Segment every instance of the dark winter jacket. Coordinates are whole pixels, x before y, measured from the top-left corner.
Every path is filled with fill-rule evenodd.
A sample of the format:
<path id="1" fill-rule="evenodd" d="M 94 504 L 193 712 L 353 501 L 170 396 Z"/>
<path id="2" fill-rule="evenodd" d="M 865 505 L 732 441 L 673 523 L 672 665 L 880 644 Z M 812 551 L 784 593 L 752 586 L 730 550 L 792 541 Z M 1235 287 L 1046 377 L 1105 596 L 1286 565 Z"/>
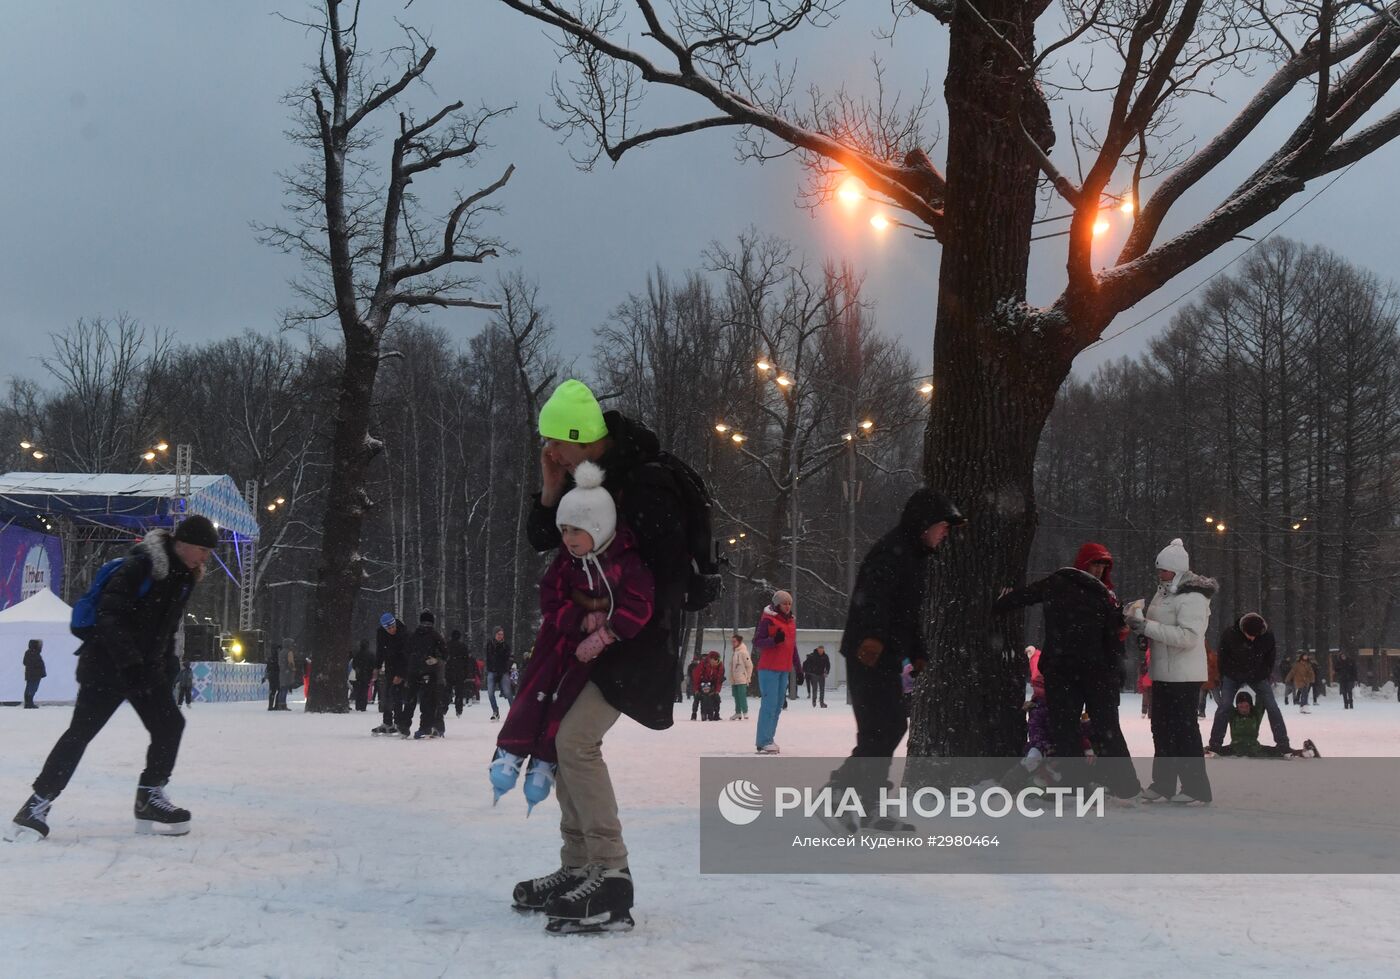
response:
<path id="1" fill-rule="evenodd" d="M 830 674 L 830 658 L 824 651 L 814 651 L 803 660 L 802 673 L 812 677 L 824 677 Z"/>
<path id="2" fill-rule="evenodd" d="M 1059 663 L 1075 663 L 1097 667 L 1116 675 L 1121 669 L 1125 623 L 1122 607 L 1109 586 L 1084 569 L 1100 556 L 1082 549 L 1074 567 L 1062 568 L 1042 579 L 1010 592 L 998 599 L 994 607 L 997 612 L 1005 613 L 1035 604 L 1043 604 L 1044 638 L 1039 665 L 1043 675 L 1052 675 Z"/>
<path id="3" fill-rule="evenodd" d="M 1358 671 L 1355 661 L 1344 655 L 1339 654 L 1334 660 L 1333 664 L 1337 683 L 1342 686 L 1355 685 L 1358 681 Z"/>
<path id="4" fill-rule="evenodd" d="M 950 517 L 946 502 L 933 490 L 922 488 L 914 493 L 906 503 L 899 523 L 872 546 L 859 567 L 839 651 L 848 660 L 854 658 L 863 640 L 874 639 L 883 644 L 883 650 L 875 665 L 878 670 L 898 676 L 907 657 L 911 663 L 926 660 L 922 628 L 922 615 L 927 589 L 927 564 L 932 552 L 921 539 L 929 527 Z"/>
<path id="5" fill-rule="evenodd" d="M 635 540 L 626 526 L 620 523 L 613 541 L 594 563 L 585 564 L 562 547 L 540 581 L 541 627 L 514 700 L 498 738 L 498 746 L 519 755 L 528 755 L 550 762 L 557 762 L 555 739 L 560 724 L 589 680 L 594 679 L 600 666 L 614 656 L 624 664 L 636 652 L 632 644 L 652 616 L 654 589 L 651 575 L 637 550 Z M 606 599 L 609 605 L 607 627 L 618 638 L 589 663 L 581 662 L 574 653 L 587 635 L 582 628 L 588 609 L 575 602 L 574 595 Z"/>
<path id="6" fill-rule="evenodd" d="M 98 601 L 95 636 L 79 647 L 78 682 L 85 685 L 116 687 L 124 690 L 169 688 L 180 667 L 174 652 L 174 636 L 183 619 L 185 608 L 197 580 L 194 573 L 175 556 L 173 534 L 164 528 L 150 531 L 108 578 Z M 139 594 L 144 582 L 152 583 L 144 595 Z"/>
<path id="7" fill-rule="evenodd" d="M 467 645 L 460 640 L 449 640 L 447 644 L 446 677 L 448 683 L 453 685 L 461 683 L 470 678 L 474 679 L 475 665 Z"/>
<path id="8" fill-rule="evenodd" d="M 395 618 L 396 633 L 391 636 L 383 626 L 379 627 L 376 633 L 376 667 L 379 671 L 382 683 L 388 684 L 395 678 L 402 678 L 408 676 L 409 666 L 407 652 L 408 631 L 403 622 Z"/>
<path id="9" fill-rule="evenodd" d="M 273 647 L 266 661 L 263 681 L 268 684 L 269 690 L 278 690 L 280 683 L 280 668 L 281 652 L 280 647 Z"/>
<path id="10" fill-rule="evenodd" d="M 445 675 L 447 651 L 446 642 L 440 633 L 430 623 L 421 623 L 410 637 L 407 643 L 409 663 L 409 676 L 416 682 L 423 682 L 425 677 L 438 684 L 445 684 Z"/>
<path id="11" fill-rule="evenodd" d="M 176 685 L 183 691 L 192 691 L 194 683 L 192 667 L 186 664 L 179 671 L 176 676 Z"/>
<path id="12" fill-rule="evenodd" d="M 351 663 L 355 673 L 356 683 L 366 683 L 375 667 L 375 659 L 369 650 L 367 642 L 362 641 L 352 657 Z"/>
<path id="13" fill-rule="evenodd" d="M 1274 671 L 1276 652 L 1276 640 L 1271 630 L 1265 624 L 1265 630 L 1258 638 L 1251 640 L 1246 636 L 1240 625 L 1241 619 L 1236 619 L 1221 635 L 1219 647 L 1219 669 L 1222 676 L 1252 686 L 1269 679 Z"/>
<path id="14" fill-rule="evenodd" d="M 488 645 L 486 656 L 486 671 L 490 673 L 505 674 L 509 672 L 511 661 L 511 653 L 508 642 L 504 640 L 497 641 L 493 638 Z"/>
<path id="15" fill-rule="evenodd" d="M 683 501 L 672 473 L 657 461 L 661 446 L 652 431 L 612 410 L 603 415 L 612 444 L 598 463 L 605 473 L 604 485 L 615 499 L 620 522 L 625 523 L 635 536 L 641 558 L 651 572 L 655 587 L 655 611 L 646 628 L 631 641 L 626 659 L 613 650 L 598 659 L 592 677 L 609 704 L 645 726 L 662 731 L 673 724 L 675 678 L 679 668 L 678 632 L 681 622 L 682 606 L 691 569 Z M 561 541 L 555 521 L 557 507 L 544 507 L 537 497 L 526 528 L 531 547 L 540 552 L 556 549 Z"/>
<path id="16" fill-rule="evenodd" d="M 23 658 L 23 664 L 26 682 L 44 679 L 47 675 L 46 668 L 41 652 L 42 646 L 40 640 L 30 640 Z"/>

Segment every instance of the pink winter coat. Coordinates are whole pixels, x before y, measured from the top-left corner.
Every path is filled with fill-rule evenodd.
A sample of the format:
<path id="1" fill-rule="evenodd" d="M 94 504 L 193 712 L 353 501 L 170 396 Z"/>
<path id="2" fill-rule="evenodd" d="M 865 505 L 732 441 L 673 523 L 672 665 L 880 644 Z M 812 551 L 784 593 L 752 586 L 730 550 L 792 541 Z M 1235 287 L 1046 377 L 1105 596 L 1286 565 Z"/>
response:
<path id="1" fill-rule="evenodd" d="M 611 600 L 610 629 L 621 641 L 633 637 L 648 623 L 653 613 L 654 581 L 639 553 L 632 532 L 620 522 L 613 541 L 594 563 L 575 558 L 562 545 L 540 582 L 541 627 L 518 689 L 496 744 L 517 755 L 532 756 L 551 763 L 558 762 L 555 741 L 559 725 L 589 679 L 593 663 L 581 663 L 574 654 L 585 635 L 581 628 L 588 610 L 573 601 L 574 593 Z"/>

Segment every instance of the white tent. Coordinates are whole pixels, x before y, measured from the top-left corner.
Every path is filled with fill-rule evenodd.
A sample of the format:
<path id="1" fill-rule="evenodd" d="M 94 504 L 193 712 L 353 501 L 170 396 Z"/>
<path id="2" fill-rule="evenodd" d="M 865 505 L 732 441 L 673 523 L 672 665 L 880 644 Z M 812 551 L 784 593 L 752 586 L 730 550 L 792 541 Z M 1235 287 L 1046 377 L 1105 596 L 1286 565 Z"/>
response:
<path id="1" fill-rule="evenodd" d="M 80 644 L 69 630 L 71 608 L 47 588 L 23 601 L 0 612 L 0 702 L 21 702 L 25 684 L 23 656 L 30 639 L 42 639 L 47 676 L 41 683 L 36 698 L 37 703 L 72 703 L 77 697 L 76 671 L 77 659 L 73 654 Z"/>

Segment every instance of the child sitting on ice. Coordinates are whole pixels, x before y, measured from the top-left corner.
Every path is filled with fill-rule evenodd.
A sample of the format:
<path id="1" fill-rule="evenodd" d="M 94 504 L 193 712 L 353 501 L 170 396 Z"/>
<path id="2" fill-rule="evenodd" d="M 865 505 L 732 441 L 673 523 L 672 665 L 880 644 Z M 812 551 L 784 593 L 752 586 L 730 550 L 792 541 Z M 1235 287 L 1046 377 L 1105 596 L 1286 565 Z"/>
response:
<path id="1" fill-rule="evenodd" d="M 529 811 L 547 796 L 554 782 L 558 759 L 555 741 L 560 724 L 589 679 L 592 661 L 610 644 L 636 635 L 651 619 L 654 597 L 654 579 L 642 560 L 632 532 L 618 520 L 614 501 L 603 485 L 603 471 L 591 462 L 582 462 L 574 472 L 576 486 L 561 498 L 555 518 L 563 543 L 540 582 L 541 626 L 518 690 L 497 739 L 497 749 L 489 769 L 495 800 L 514 786 L 527 756 L 530 760 L 523 789 Z"/>
<path id="2" fill-rule="evenodd" d="M 1258 736 L 1263 714 L 1254 709 L 1254 701 L 1251 692 L 1242 688 L 1235 698 L 1235 710 L 1229 720 L 1231 743 L 1211 750 L 1216 755 L 1257 758 L 1318 757 L 1314 742 L 1305 739 L 1302 750 L 1291 750 L 1272 745 L 1260 745 Z"/>

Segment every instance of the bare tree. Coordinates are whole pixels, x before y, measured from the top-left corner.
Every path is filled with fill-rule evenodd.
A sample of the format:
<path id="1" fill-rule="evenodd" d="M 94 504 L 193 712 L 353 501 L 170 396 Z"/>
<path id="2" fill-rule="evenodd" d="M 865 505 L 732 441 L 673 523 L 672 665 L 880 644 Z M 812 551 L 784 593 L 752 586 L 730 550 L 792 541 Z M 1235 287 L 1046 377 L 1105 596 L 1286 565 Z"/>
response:
<path id="1" fill-rule="evenodd" d="M 814 89 L 809 107 L 800 106 L 794 70 L 763 67 L 767 52 L 796 31 L 837 24 L 836 0 L 712 0 L 663 4 L 648 0 L 500 0 L 553 30 L 576 74 L 554 85 L 558 127 L 586 145 L 580 161 L 588 167 L 605 155 L 614 162 L 645 144 L 707 129 L 734 128 L 742 153 L 759 159 L 796 151 L 808 161 L 824 194 L 834 167 L 847 172 L 941 243 L 933 370 L 936 389 L 926 433 L 925 477 L 968 507 L 971 526 L 939 557 L 932 572 L 930 642 L 936 660 L 916 698 L 909 748 L 914 755 L 1015 754 L 1022 738 L 1016 630 L 1005 630 L 990 608 L 998 587 L 1022 578 L 1037 522 L 1033 476 L 1037 440 L 1076 355 L 1099 337 L 1117 314 L 1146 298 L 1301 192 L 1309 182 L 1355 163 L 1400 134 L 1400 110 L 1373 119 L 1372 111 L 1400 78 L 1400 4 L 1361 0 L 1303 0 L 1277 5 L 1219 0 L 1072 0 L 1058 5 L 1064 31 L 1048 44 L 1037 38 L 1051 0 L 895 0 L 895 27 L 905 18 L 931 18 L 947 29 L 946 138 L 941 170 L 922 144 L 923 101 L 901 104 L 881 89 L 873 101 Z M 1237 117 L 1188 156 L 1172 135 L 1181 109 L 1223 76 L 1238 77 L 1268 58 L 1274 65 Z M 1070 210 L 1064 255 L 1067 288 L 1042 309 L 1025 303 L 1040 188 Z M 1292 132 L 1194 224 L 1178 208 L 1266 122 L 1293 112 Z M 1118 257 L 1105 264 L 1093 245 L 1101 207 L 1132 197 L 1135 225 Z M 1050 99 L 1068 92 L 1087 104 L 1058 159 Z M 687 115 L 656 120 L 645 97 L 659 90 L 676 95 L 650 101 Z M 1186 230 L 1164 238 L 1168 217 Z"/>
<path id="2" fill-rule="evenodd" d="M 483 232 L 484 218 L 495 209 L 489 201 L 511 178 L 512 166 L 488 186 L 469 194 L 459 193 L 443 218 L 428 217 L 412 190 L 415 181 L 448 165 L 470 165 L 482 150 L 485 127 L 505 110 L 481 109 L 468 113 L 460 100 L 420 116 L 404 104 L 409 88 L 418 85 L 438 52 L 414 28 L 404 27 L 402 43 L 388 52 L 389 77 L 374 77 L 370 52 L 360 48 L 358 3 L 324 0 L 316 20 L 302 24 L 320 45 L 311 85 L 288 96 L 299 121 L 293 138 L 313 152 L 313 160 L 287 179 L 292 224 L 260 229 L 265 242 L 303 257 L 310 272 L 297 286 L 308 306 L 295 320 L 335 319 L 343 338 L 343 365 L 335 409 L 316 601 L 309 644 L 313 665 L 308 711 L 346 711 L 346 669 L 353 612 L 365 571 L 360 545 L 364 518 L 373 504 L 366 490 L 369 466 L 384 444 L 370 433 L 372 401 L 384 334 L 398 317 L 431 308 L 493 308 L 495 304 L 470 297 L 477 284 L 470 270 L 498 254 L 501 244 Z M 382 186 L 369 152 L 375 144 L 375 124 L 398 109 Z"/>

